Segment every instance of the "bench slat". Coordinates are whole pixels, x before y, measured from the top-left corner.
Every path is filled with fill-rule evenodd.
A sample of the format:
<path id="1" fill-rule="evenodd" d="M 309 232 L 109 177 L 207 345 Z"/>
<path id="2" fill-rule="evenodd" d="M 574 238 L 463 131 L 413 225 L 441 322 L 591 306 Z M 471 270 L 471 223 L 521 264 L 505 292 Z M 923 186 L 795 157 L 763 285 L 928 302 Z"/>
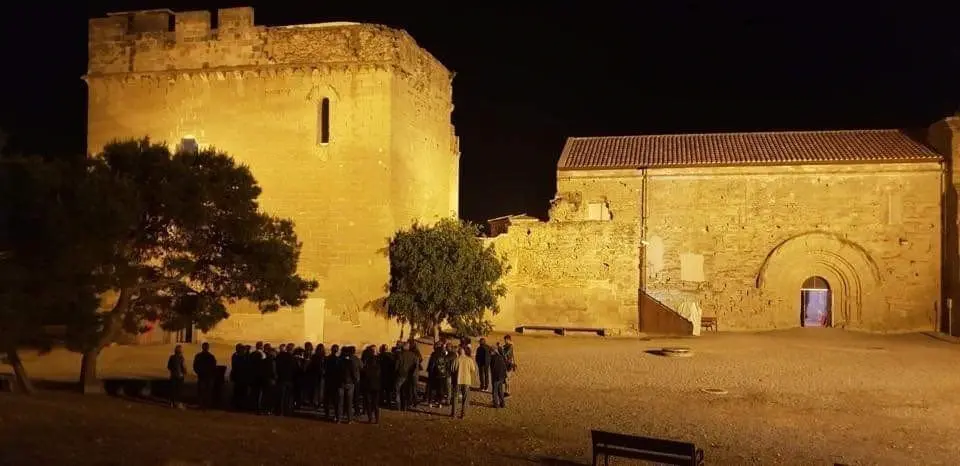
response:
<path id="1" fill-rule="evenodd" d="M 691 458 L 696 455 L 696 446 L 692 443 L 645 437 L 592 430 L 591 435 L 594 445 L 606 448 L 623 448 L 657 452 Z"/>
<path id="2" fill-rule="evenodd" d="M 598 448 L 595 452 L 605 455 L 610 455 L 625 458 L 637 459 L 654 462 L 662 464 L 681 465 L 689 465 L 694 458 L 691 456 L 675 455 L 643 450 L 632 450 L 620 448 Z"/>

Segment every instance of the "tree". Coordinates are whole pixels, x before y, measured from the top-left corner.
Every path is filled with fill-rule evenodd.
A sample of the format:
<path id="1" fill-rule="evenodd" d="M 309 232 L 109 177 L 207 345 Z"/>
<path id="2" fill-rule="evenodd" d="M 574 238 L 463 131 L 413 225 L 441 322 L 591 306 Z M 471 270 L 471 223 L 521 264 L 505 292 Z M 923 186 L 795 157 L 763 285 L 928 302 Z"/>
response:
<path id="1" fill-rule="evenodd" d="M 389 243 L 390 273 L 389 294 L 386 299 L 387 310 L 389 315 L 422 331 L 430 331 L 436 339 L 441 325 L 445 321 L 461 334 L 468 335 L 486 334 L 492 329 L 491 324 L 485 318 L 485 310 L 489 309 L 494 314 L 499 312 L 498 298 L 505 295 L 507 288 L 499 281 L 509 268 L 497 254 L 493 245 L 484 246 L 479 236 L 479 228 L 468 222 L 452 219 L 444 219 L 431 226 L 415 223 L 408 229 L 397 232 Z"/>
<path id="2" fill-rule="evenodd" d="M 96 373 L 98 355 L 104 347 L 113 342 L 121 331 L 144 332 L 143 322 L 159 321 L 164 329 L 175 330 L 193 324 L 205 332 L 227 316 L 226 304 L 243 299 L 256 303 L 262 312 L 274 312 L 282 306 L 298 306 L 317 285 L 316 281 L 304 279 L 295 273 L 301 249 L 291 221 L 264 214 L 256 203 L 261 190 L 247 167 L 236 165 L 228 155 L 214 150 L 171 153 L 167 147 L 144 140 L 111 143 L 93 161 L 87 175 L 91 185 L 102 189 L 100 201 L 116 208 L 92 207 L 98 211 L 112 210 L 112 218 L 102 220 L 100 235 L 111 239 L 108 249 L 94 249 L 100 260 L 94 272 L 95 280 L 116 293 L 117 298 L 111 309 L 97 314 L 92 321 L 78 322 L 75 342 L 82 351 L 81 381 L 85 391 L 99 390 Z"/>
<path id="3" fill-rule="evenodd" d="M 33 387 L 18 354 L 18 348 L 27 345 L 36 347 L 42 351 L 49 350 L 53 342 L 52 337 L 44 328 L 51 323 L 63 324 L 74 319 L 87 320 L 96 312 L 98 290 L 93 274 L 91 256 L 76 250 L 76 241 L 94 246 L 82 230 L 94 231 L 96 218 L 76 218 L 77 207 L 91 200 L 84 195 L 82 180 L 87 172 L 83 161 L 56 160 L 46 161 L 38 157 L 11 157 L 0 158 L 0 347 L 13 367 L 21 392 L 32 393 Z"/>

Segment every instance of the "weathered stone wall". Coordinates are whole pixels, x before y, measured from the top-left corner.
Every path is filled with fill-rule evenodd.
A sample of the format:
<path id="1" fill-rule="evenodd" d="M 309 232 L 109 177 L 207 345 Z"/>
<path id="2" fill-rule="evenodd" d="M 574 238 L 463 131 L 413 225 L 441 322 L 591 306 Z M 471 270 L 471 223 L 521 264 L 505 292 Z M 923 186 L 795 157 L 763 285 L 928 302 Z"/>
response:
<path id="1" fill-rule="evenodd" d="M 458 156 L 450 118 L 452 109 L 450 73 L 404 32 L 373 25 L 329 25 L 269 28 L 252 25 L 252 9 L 220 9 L 219 29 L 211 31 L 207 12 L 178 13 L 173 33 L 150 21 L 118 17 L 91 19 L 88 127 L 88 148 L 94 154 L 112 139 L 148 136 L 174 145 L 184 137 L 194 136 L 201 146 L 216 146 L 250 167 L 263 189 L 261 204 L 268 212 L 293 219 L 303 245 L 300 272 L 321 282 L 314 297 L 325 302 L 321 338 L 331 340 L 344 338 L 375 341 L 395 338 L 399 331 L 372 303 L 383 296 L 389 269 L 384 250 L 391 234 L 414 218 L 429 220 L 450 213 L 451 192 L 458 189 L 449 176 Z M 318 139 L 320 104 L 325 97 L 330 103 L 330 141 L 322 145 Z M 299 339 L 318 324 L 295 319 L 288 322 L 291 339 Z M 233 314 L 256 313 L 250 305 L 230 308 Z"/>
<path id="2" fill-rule="evenodd" d="M 940 294 L 940 215 L 941 167 L 936 163 L 920 164 L 665 169 L 649 171 L 646 193 L 646 291 L 675 310 L 686 300 L 698 301 L 705 315 L 717 315 L 724 329 L 767 329 L 800 326 L 800 286 L 811 275 L 826 278 L 832 290 L 833 326 L 878 331 L 933 330 L 936 326 Z"/>
<path id="3" fill-rule="evenodd" d="M 496 330 L 510 331 L 520 325 L 554 325 L 604 328 L 625 331 L 635 331 L 637 323 L 636 292 L 637 267 L 636 226 L 628 223 L 598 222 L 561 222 L 551 221 L 510 225 L 508 233 L 493 239 L 496 248 L 508 258 L 511 269 L 505 281 L 509 293 L 501 302 L 501 312 L 493 320 Z"/>
<path id="4" fill-rule="evenodd" d="M 639 280 L 639 232 L 637 219 L 640 179 L 632 176 L 636 171 L 609 171 L 588 178 L 579 172 L 560 172 L 558 179 L 558 193 L 548 222 L 520 222 L 510 225 L 507 233 L 492 240 L 499 251 L 505 254 L 512 267 L 506 282 L 509 294 L 501 301 L 501 313 L 492 320 L 498 330 L 511 330 L 520 325 L 544 325 L 597 327 L 624 332 L 635 332 L 638 324 L 637 295 Z M 601 202 L 610 207 L 609 220 L 588 220 L 588 204 Z"/>
<path id="5" fill-rule="evenodd" d="M 757 330 L 800 326 L 800 287 L 807 278 L 820 275 L 831 285 L 833 326 L 874 331 L 935 330 L 939 314 L 940 298 L 942 169 L 938 163 L 758 167 L 685 168 L 649 170 L 559 171 L 558 190 L 549 222 L 511 226 L 507 233 L 492 240 L 508 257 L 514 268 L 507 281 L 511 293 L 502 301 L 503 312 L 493 321 L 503 330 L 522 324 L 577 325 L 633 329 L 637 327 L 637 287 L 676 311 L 689 301 L 698 303 L 706 316 L 718 316 L 724 330 Z M 640 257 L 644 263 L 640 277 Z"/>

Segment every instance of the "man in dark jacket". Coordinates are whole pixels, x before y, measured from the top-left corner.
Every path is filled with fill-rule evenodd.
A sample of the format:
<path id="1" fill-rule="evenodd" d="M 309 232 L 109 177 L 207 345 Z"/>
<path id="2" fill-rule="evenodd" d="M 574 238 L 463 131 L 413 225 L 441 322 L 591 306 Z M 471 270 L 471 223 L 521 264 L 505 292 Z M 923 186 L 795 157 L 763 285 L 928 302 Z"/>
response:
<path id="1" fill-rule="evenodd" d="M 196 355 L 193 362 L 193 370 L 197 376 L 198 380 L 197 388 L 200 407 L 204 409 L 211 407 L 213 395 L 214 382 L 217 372 L 217 362 L 215 356 L 209 351 L 210 347 L 209 343 L 204 342 L 201 347 L 201 352 Z"/>
<path id="2" fill-rule="evenodd" d="M 232 404 L 234 409 L 239 411 L 244 409 L 244 402 L 247 397 L 247 393 L 249 382 L 249 377 L 246 369 L 247 363 L 246 345 L 239 343 L 235 347 L 235 351 L 231 358 L 231 363 L 229 379 L 233 387 L 233 391 Z"/>
<path id="3" fill-rule="evenodd" d="M 324 384 L 326 353 L 325 348 L 323 344 L 319 344 L 309 360 L 306 371 L 306 376 L 311 380 L 314 385 L 309 403 L 318 409 L 324 398 Z"/>
<path id="4" fill-rule="evenodd" d="M 293 392 L 293 384 L 296 373 L 296 363 L 293 351 L 292 344 L 280 345 L 280 351 L 276 356 L 277 394 L 275 412 L 282 416 L 287 416 L 292 412 Z"/>
<path id="5" fill-rule="evenodd" d="M 380 346 L 380 352 L 378 357 L 381 374 L 381 400 L 384 405 L 389 407 L 394 398 L 392 390 L 394 383 L 396 360 L 394 353 L 389 350 L 386 344 Z"/>
<path id="6" fill-rule="evenodd" d="M 247 354 L 247 369 L 250 382 L 250 397 L 248 400 L 248 409 L 252 409 L 255 413 L 260 413 L 262 409 L 264 386 L 265 382 L 262 373 L 263 360 L 266 356 L 263 342 L 257 342 L 253 350 Z"/>
<path id="7" fill-rule="evenodd" d="M 361 361 L 362 365 L 360 384 L 363 395 L 364 406 L 364 410 L 370 423 L 379 423 L 379 416 L 380 412 L 379 408 L 381 388 L 381 370 L 379 364 L 379 357 L 375 352 L 376 346 L 370 345 L 364 350 Z"/>
<path id="8" fill-rule="evenodd" d="M 338 393 L 340 385 L 341 375 L 339 367 L 339 345 L 335 344 L 331 346 L 331 350 L 325 361 L 325 373 L 324 388 L 325 392 L 324 411 L 325 417 L 329 417 L 332 409 L 336 415 L 337 407 Z"/>
<path id="9" fill-rule="evenodd" d="M 172 407 L 183 408 L 180 398 L 186 372 L 185 361 L 182 351 L 182 345 L 176 345 L 174 352 L 168 359 L 167 367 L 170 377 L 170 403 Z"/>
<path id="10" fill-rule="evenodd" d="M 418 372 L 418 366 L 419 360 L 416 353 L 411 350 L 409 343 L 403 343 L 401 351 L 397 359 L 395 378 L 395 390 L 396 404 L 401 411 L 405 411 L 412 401 L 409 395 L 409 389 L 411 385 L 415 388 L 417 381 L 410 378 Z"/>
<path id="11" fill-rule="evenodd" d="M 492 381 L 492 393 L 493 403 L 495 408 L 505 408 L 505 403 L 504 390 L 507 374 L 507 364 L 505 359 L 497 348 L 491 348 L 490 365 L 490 373 Z"/>
<path id="12" fill-rule="evenodd" d="M 478 369 L 480 381 L 480 390 L 485 391 L 489 388 L 490 376 L 490 348 L 487 344 L 485 338 L 480 338 L 475 357 L 476 362 Z"/>
<path id="13" fill-rule="evenodd" d="M 448 342 L 445 348 L 444 356 L 446 367 L 443 377 L 443 399 L 442 403 L 444 406 L 455 403 L 455 398 L 454 389 L 457 376 L 456 369 L 456 361 L 458 356 L 456 346 L 454 342 Z"/>
<path id="14" fill-rule="evenodd" d="M 259 370 L 261 379 L 263 384 L 262 390 L 260 410 L 259 414 L 268 415 L 273 414 L 277 401 L 277 381 L 278 377 L 276 364 L 277 352 L 270 344 L 264 344 L 264 357 L 260 362 Z"/>
<path id="15" fill-rule="evenodd" d="M 355 347 L 351 346 L 346 346 L 342 351 L 342 355 L 339 362 L 340 377 L 340 381 L 338 393 L 337 416 L 337 422 L 351 423 L 353 418 L 354 410 L 355 388 L 360 379 L 360 362 L 355 353 Z"/>

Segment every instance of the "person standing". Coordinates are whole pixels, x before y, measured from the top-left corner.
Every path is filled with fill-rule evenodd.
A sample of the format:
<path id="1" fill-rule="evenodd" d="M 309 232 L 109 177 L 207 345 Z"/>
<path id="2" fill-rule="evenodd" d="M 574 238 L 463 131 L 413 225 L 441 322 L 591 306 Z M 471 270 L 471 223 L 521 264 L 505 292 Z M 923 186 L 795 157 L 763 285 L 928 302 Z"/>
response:
<path id="1" fill-rule="evenodd" d="M 296 361 L 293 352 L 292 344 L 282 345 L 278 346 L 279 352 L 276 356 L 277 394 L 276 400 L 275 413 L 282 416 L 287 416 L 292 412 L 293 392 L 293 385 L 296 374 Z"/>
<path id="2" fill-rule="evenodd" d="M 360 377 L 360 362 L 355 354 L 355 347 L 351 346 L 345 346 L 342 351 L 342 355 L 339 368 L 341 372 L 338 394 L 337 417 L 338 422 L 352 423 L 354 411 L 354 405 L 355 389 Z"/>
<path id="3" fill-rule="evenodd" d="M 458 356 L 454 363 L 456 378 L 456 388 L 451 396 L 451 417 L 454 417 L 456 413 L 457 397 L 459 394 L 461 400 L 460 419 L 464 418 L 469 401 L 470 388 L 477 382 L 478 377 L 476 364 L 473 358 L 469 347 L 460 347 L 458 350 Z"/>
<path id="4" fill-rule="evenodd" d="M 480 386 L 480 391 L 485 391 L 489 389 L 490 383 L 490 348 L 487 344 L 485 338 L 480 338 L 475 358 L 478 369 Z"/>
<path id="5" fill-rule="evenodd" d="M 307 368 L 308 376 L 314 383 L 313 395 L 311 399 L 311 403 L 315 409 L 319 410 L 320 406 L 324 399 L 324 383 L 325 371 L 326 353 L 324 345 L 322 343 L 317 346 L 315 351 L 311 357 Z"/>
<path id="6" fill-rule="evenodd" d="M 417 373 L 418 357 L 410 348 L 409 342 L 402 343 L 402 349 L 397 358 L 396 370 L 394 379 L 395 400 L 397 406 L 400 411 L 406 411 L 411 404 L 411 400 L 409 396 L 410 383 L 416 386 L 416 380 L 409 380 L 413 375 Z"/>
<path id="7" fill-rule="evenodd" d="M 199 402 L 201 408 L 206 409 L 211 407 L 213 395 L 214 379 L 217 373 L 217 362 L 215 356 L 209 351 L 210 347 L 209 343 L 205 342 L 201 345 L 201 352 L 196 355 L 193 362 L 193 371 L 197 375 L 198 381 L 197 385 Z"/>
<path id="8" fill-rule="evenodd" d="M 167 367 L 170 377 L 170 406 L 182 409 L 183 406 L 180 400 L 181 392 L 186 372 L 185 361 L 182 351 L 182 345 L 175 345 L 174 352 L 168 359 Z"/>
<path id="9" fill-rule="evenodd" d="M 490 371 L 492 386 L 492 395 L 493 403 L 495 408 L 505 408 L 504 386 L 506 381 L 507 373 L 506 361 L 502 355 L 498 344 L 498 348 L 491 348 L 491 362 Z"/>
<path id="10" fill-rule="evenodd" d="M 516 371 L 517 367 L 515 349 L 510 335 L 504 335 L 503 356 L 506 363 L 507 371 L 508 375 L 507 376 L 509 379 L 509 373 Z M 509 397 L 510 395 L 508 382 L 505 380 L 504 387 L 504 397 Z"/>
<path id="11" fill-rule="evenodd" d="M 378 356 L 375 351 L 377 347 L 370 345 L 363 351 L 361 379 L 361 390 L 363 394 L 364 408 L 366 414 L 369 422 L 375 424 L 379 424 L 380 410 L 379 406 L 381 399 L 381 370 Z"/>
<path id="12" fill-rule="evenodd" d="M 324 414 L 328 419 L 332 410 L 335 416 L 339 409 L 337 403 L 338 401 L 341 375 L 339 367 L 340 359 L 340 346 L 334 343 L 331 347 L 330 352 L 325 361 L 325 371 L 324 390 L 325 394 L 324 409 Z"/>
<path id="13" fill-rule="evenodd" d="M 238 343 L 235 348 L 235 352 L 231 358 L 231 364 L 229 378 L 233 388 L 232 404 L 234 409 L 239 411 L 244 409 L 244 402 L 247 398 L 248 384 L 248 374 L 246 368 L 247 356 L 246 351 L 247 347 L 241 343 Z"/>

